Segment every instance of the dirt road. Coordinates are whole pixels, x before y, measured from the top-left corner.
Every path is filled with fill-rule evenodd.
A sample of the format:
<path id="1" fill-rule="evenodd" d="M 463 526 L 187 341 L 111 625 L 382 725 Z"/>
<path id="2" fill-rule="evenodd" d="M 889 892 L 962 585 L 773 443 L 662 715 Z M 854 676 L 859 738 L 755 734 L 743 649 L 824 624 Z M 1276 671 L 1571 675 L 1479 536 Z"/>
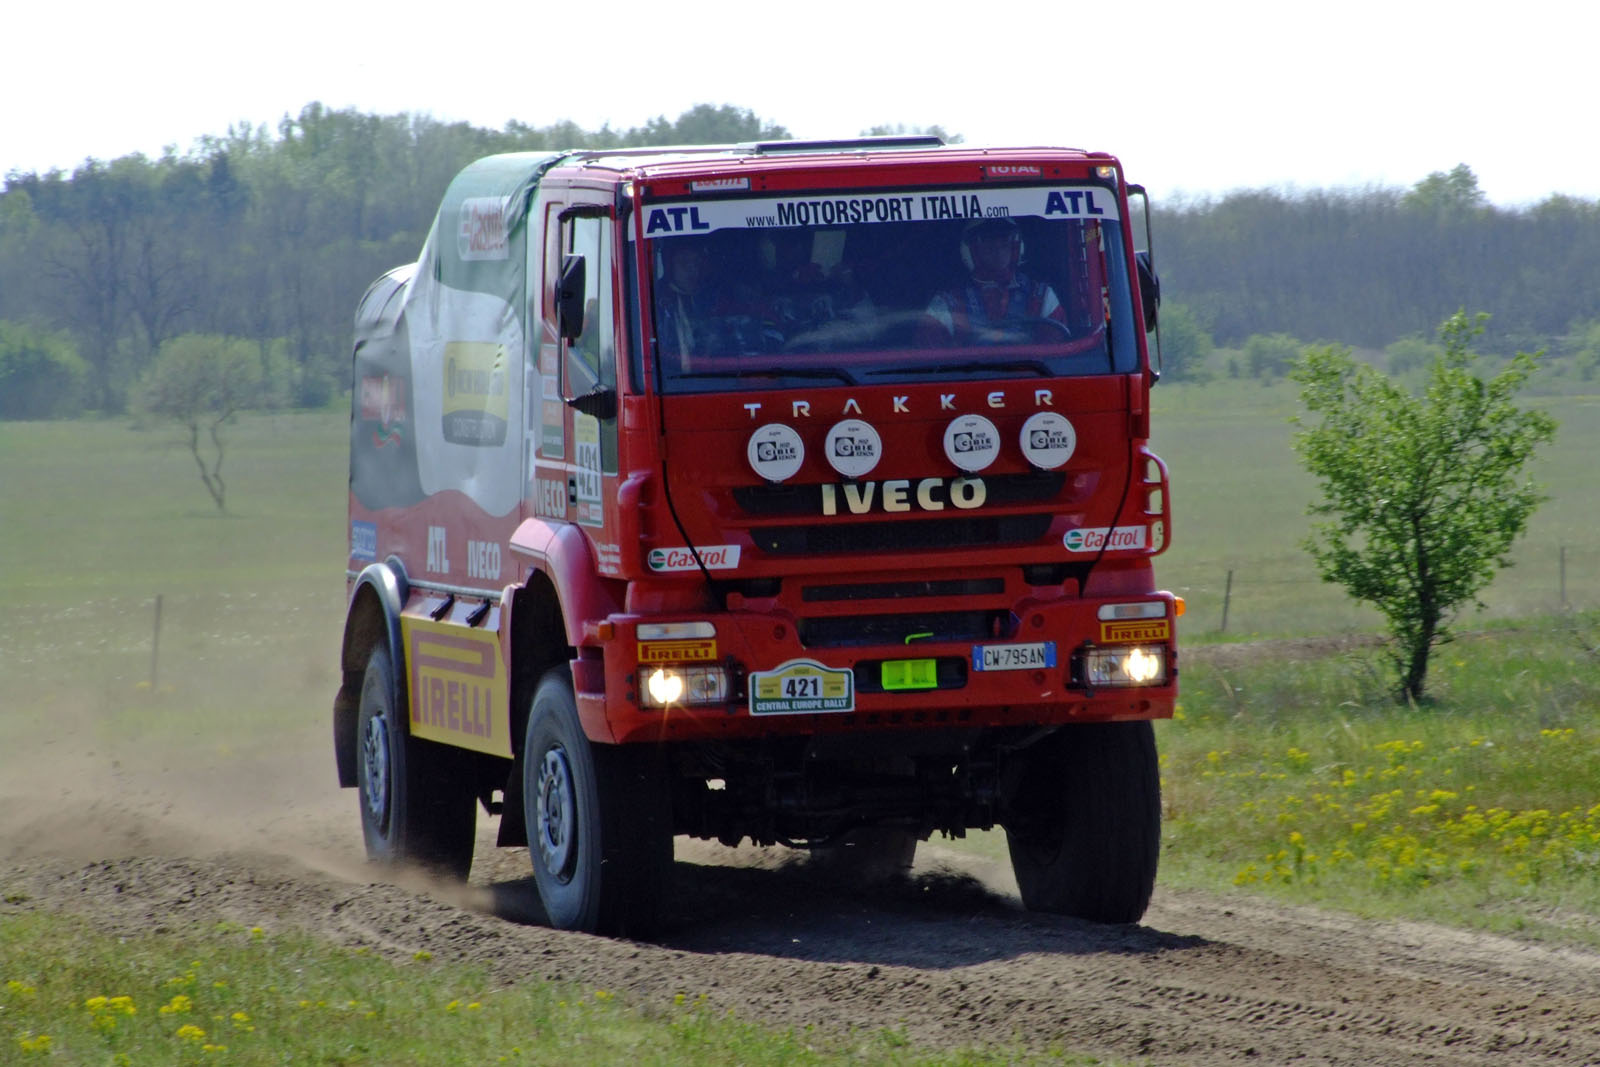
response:
<path id="1" fill-rule="evenodd" d="M 1241 896 L 1160 891 L 1140 927 L 1106 927 L 1021 912 L 1007 871 L 934 843 L 923 847 L 912 880 L 867 888 L 847 884 L 780 851 L 728 850 L 679 841 L 677 920 L 658 944 L 621 943 L 540 927 L 524 851 L 481 846 L 470 886 L 385 883 L 362 862 L 354 794 L 336 790 L 319 730 L 268 759 L 229 754 L 210 760 L 121 751 L 115 760 L 90 752 L 8 764 L 0 781 L 0 910 L 59 908 L 123 930 L 225 919 L 271 929 L 304 928 L 341 944 L 370 946 L 404 959 L 425 948 L 438 960 L 481 960 L 501 980 L 554 979 L 617 992 L 637 1003 L 664 1005 L 679 991 L 776 1026 L 899 1028 L 918 1044 L 1054 1047 L 1151 1064 L 1600 1064 L 1600 953 L 1561 949 L 1412 923 L 1375 923 Z"/>

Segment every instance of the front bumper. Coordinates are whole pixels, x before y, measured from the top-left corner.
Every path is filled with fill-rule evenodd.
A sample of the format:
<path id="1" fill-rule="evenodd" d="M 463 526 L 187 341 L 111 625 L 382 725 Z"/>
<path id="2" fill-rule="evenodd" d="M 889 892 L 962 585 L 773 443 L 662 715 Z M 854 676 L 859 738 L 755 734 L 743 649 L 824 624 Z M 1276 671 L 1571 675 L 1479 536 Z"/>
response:
<path id="1" fill-rule="evenodd" d="M 581 648 L 573 672 L 581 717 L 591 738 L 615 743 L 721 739 L 893 729 L 1056 725 L 1074 722 L 1142 720 L 1171 717 L 1177 693 L 1176 609 L 1171 593 L 1154 592 L 1089 599 L 1065 598 L 1016 603 L 984 635 L 910 634 L 899 643 L 807 643 L 802 621 L 787 612 L 736 610 L 665 618 L 618 614 L 592 629 L 595 641 Z M 660 670 L 703 679 L 705 671 L 722 672 L 722 683 L 686 685 L 682 699 L 660 699 L 681 691 L 670 685 L 650 686 L 650 675 Z M 1120 620 L 1115 609 L 1130 603 L 1147 604 L 1147 615 L 1132 624 Z M 691 703 L 690 690 L 711 696 L 709 703 Z M 1127 678 L 1123 660 L 1136 665 Z M 1105 684 L 1113 675 L 1125 684 Z"/>

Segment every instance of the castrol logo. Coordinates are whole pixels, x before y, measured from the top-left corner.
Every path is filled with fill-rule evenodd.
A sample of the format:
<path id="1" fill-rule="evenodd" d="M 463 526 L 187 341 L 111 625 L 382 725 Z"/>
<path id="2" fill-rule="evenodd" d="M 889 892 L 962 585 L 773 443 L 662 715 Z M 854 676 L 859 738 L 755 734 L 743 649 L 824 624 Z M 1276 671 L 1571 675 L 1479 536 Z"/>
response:
<path id="1" fill-rule="evenodd" d="M 1093 552 L 1138 549 L 1144 548 L 1146 544 L 1147 528 L 1143 526 L 1125 526 L 1112 528 L 1080 528 L 1068 531 L 1063 538 L 1064 547 L 1071 552 Z"/>
<path id="2" fill-rule="evenodd" d="M 646 562 L 650 570 L 661 573 L 699 570 L 702 564 L 707 570 L 733 569 L 737 567 L 740 556 L 740 545 L 716 545 L 712 546 L 698 546 L 692 551 L 686 547 L 655 548 L 648 552 Z M 696 563 L 696 553 L 700 559 Z"/>
<path id="3" fill-rule="evenodd" d="M 509 247 L 504 219 L 504 211 L 509 199 L 505 197 L 472 197 L 463 200 L 460 207 L 457 240 L 458 257 L 463 261 L 500 260 L 508 258 Z"/>

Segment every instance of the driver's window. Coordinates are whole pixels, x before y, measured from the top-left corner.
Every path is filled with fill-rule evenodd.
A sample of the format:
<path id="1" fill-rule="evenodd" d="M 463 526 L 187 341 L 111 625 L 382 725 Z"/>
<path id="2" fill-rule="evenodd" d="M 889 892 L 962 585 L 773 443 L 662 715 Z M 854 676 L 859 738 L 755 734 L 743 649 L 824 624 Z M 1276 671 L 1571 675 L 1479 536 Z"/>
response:
<path id="1" fill-rule="evenodd" d="M 581 333 L 567 344 L 566 378 L 569 396 L 588 392 L 597 387 L 615 388 L 615 327 L 613 311 L 612 262 L 609 219 L 578 217 L 566 221 L 563 237 L 563 252 L 583 256 L 585 260 L 585 283 L 583 328 Z"/>

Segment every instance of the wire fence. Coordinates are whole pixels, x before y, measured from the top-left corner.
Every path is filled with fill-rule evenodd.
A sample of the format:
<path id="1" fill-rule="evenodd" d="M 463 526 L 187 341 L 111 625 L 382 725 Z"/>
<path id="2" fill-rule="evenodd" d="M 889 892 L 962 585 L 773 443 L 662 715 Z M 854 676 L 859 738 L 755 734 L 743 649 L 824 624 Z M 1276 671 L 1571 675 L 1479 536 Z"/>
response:
<path id="1" fill-rule="evenodd" d="M 1203 577 L 1192 571 L 1175 575 L 1169 567 L 1161 575 L 1186 601 L 1186 622 L 1190 632 L 1241 635 L 1332 633 L 1381 628 L 1382 620 L 1375 608 L 1352 600 L 1342 585 L 1319 579 L 1308 557 L 1302 564 L 1285 567 L 1280 559 L 1270 569 L 1237 560 Z M 1484 616 L 1499 618 L 1600 610 L 1600 545 L 1559 545 L 1516 553 L 1513 566 L 1500 571 L 1480 594 Z M 1464 605 L 1459 617 L 1471 617 L 1478 611 L 1473 604 Z"/>

